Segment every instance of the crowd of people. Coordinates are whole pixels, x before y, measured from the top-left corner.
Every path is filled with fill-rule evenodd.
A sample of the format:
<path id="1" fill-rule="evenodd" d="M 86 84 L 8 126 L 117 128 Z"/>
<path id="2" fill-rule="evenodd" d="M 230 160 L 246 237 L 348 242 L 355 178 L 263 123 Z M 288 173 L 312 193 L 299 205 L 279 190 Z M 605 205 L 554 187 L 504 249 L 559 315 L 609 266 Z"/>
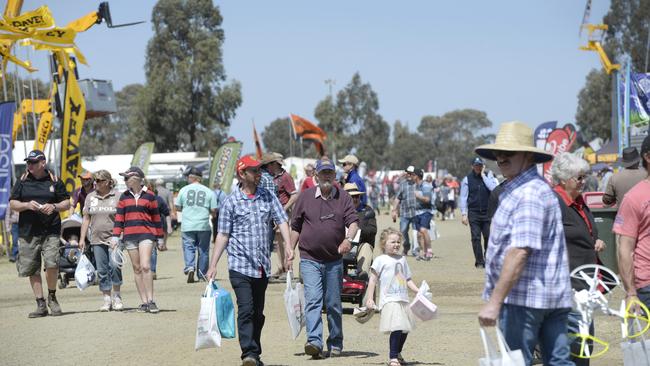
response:
<path id="1" fill-rule="evenodd" d="M 186 282 L 215 279 L 222 254 L 227 251 L 228 277 L 236 297 L 238 333 L 242 363 L 246 366 L 262 365 L 261 335 L 265 322 L 265 295 L 269 281 L 283 281 L 293 266 L 296 249 L 300 250 L 299 269 L 305 292 L 306 354 L 314 359 L 340 356 L 344 346 L 341 298 L 344 256 L 360 243 L 367 243 L 374 249 L 380 201 L 389 201 L 392 221 L 400 227 L 382 230 L 379 241 L 381 254 L 364 267 L 369 280 L 365 306 L 381 311 L 380 331 L 389 334 L 389 365 L 403 365 L 402 349 L 414 323 L 408 307 L 408 290 L 417 291 L 406 256 L 411 255 L 421 262 L 434 259 L 431 233 L 437 212 L 440 220 L 453 219 L 456 206 L 460 209 L 462 224 L 469 226 L 475 268 L 485 269 L 484 303 L 477 316 L 482 327 L 498 325 L 511 349 L 521 349 L 527 364 L 532 364 L 536 346 L 545 365 L 588 365 L 588 359 L 572 357 L 581 350 L 569 333 L 577 333 L 581 314 L 573 309 L 573 291 L 584 289 L 584 283 L 570 279 L 569 273 L 580 265 L 601 263 L 599 255 L 608 245 L 617 245 L 619 269 L 628 300 L 638 300 L 650 307 L 650 185 L 650 136 L 644 140 L 640 152 L 634 148 L 624 149 L 620 172 L 602 175 L 600 185 L 587 162 L 571 153 L 552 154 L 533 145 L 532 130 L 521 122 L 502 123 L 494 143 L 477 147 L 468 175 L 460 180 L 448 176 L 438 183 L 422 169 L 409 165 L 394 182 L 379 184 L 372 176 L 364 178 L 359 174 L 359 159 L 353 154 L 335 162 L 324 156 L 305 168 L 306 178 L 297 185 L 282 165 L 283 155 L 270 152 L 260 158 L 245 154 L 236 163 L 237 186 L 227 195 L 218 182 L 211 189 L 202 184 L 202 171 L 191 167 L 186 173 L 187 183 L 174 198 L 161 179 L 150 183 L 141 169 L 133 166 L 121 174 L 127 190 L 116 191 L 116 181 L 106 169 L 80 175 L 82 186 L 70 196 L 62 183 L 47 167 L 45 155 L 36 149 L 26 157 L 27 171 L 17 180 L 11 192 L 9 220 L 18 251 L 10 255 L 16 260 L 19 276 L 28 277 L 37 308 L 27 316 L 31 318 L 63 314 L 56 295 L 61 224 L 59 213 L 79 209 L 82 215 L 80 250 L 93 252 L 103 301 L 99 311 L 123 310 L 121 254 L 125 248 L 131 263 L 139 301 L 138 312 L 158 313 L 154 290 L 157 252 L 167 250 L 167 236 L 173 232 L 172 221 L 182 212 L 180 229 Z M 603 205 L 619 205 L 614 227 L 616 244 L 601 240 L 592 214 L 582 194 L 599 185 L 604 189 Z M 551 162 L 551 184 L 539 174 L 537 165 Z M 497 162 L 502 180 L 485 168 L 485 159 Z M 327 313 L 328 338 L 323 339 L 322 309 Z M 44 261 L 48 297 L 44 296 L 41 272 Z M 337 162 L 344 174 L 337 179 Z"/>

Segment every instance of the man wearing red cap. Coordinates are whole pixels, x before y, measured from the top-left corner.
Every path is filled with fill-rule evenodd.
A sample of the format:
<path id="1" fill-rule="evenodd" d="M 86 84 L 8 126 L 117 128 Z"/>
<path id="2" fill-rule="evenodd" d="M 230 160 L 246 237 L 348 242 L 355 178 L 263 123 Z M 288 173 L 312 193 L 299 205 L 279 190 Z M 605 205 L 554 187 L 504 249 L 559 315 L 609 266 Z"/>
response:
<path id="1" fill-rule="evenodd" d="M 258 186 L 261 176 L 260 161 L 252 156 L 248 155 L 239 159 L 236 166 L 239 187 L 227 197 L 220 209 L 218 224 L 218 233 L 215 242 L 215 247 L 207 277 L 213 280 L 216 276 L 216 267 L 224 249 L 228 251 L 228 265 L 230 281 L 236 296 L 238 309 L 238 331 L 239 341 L 242 352 L 241 356 L 244 366 L 255 366 L 264 364 L 259 360 L 262 350 L 260 339 L 265 319 L 264 312 L 265 293 L 271 269 L 269 235 L 271 220 L 277 224 L 285 244 L 286 257 L 284 267 L 289 268 L 293 258 L 293 252 L 289 244 L 289 233 L 288 218 L 278 198 L 271 192 Z"/>

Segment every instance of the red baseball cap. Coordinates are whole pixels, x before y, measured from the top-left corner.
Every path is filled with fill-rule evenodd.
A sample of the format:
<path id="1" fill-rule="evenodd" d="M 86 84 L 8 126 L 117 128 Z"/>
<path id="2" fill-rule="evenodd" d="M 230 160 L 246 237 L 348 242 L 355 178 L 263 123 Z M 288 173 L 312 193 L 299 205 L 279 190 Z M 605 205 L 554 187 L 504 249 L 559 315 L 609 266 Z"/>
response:
<path id="1" fill-rule="evenodd" d="M 238 160 L 236 166 L 238 171 L 245 170 L 243 169 L 250 168 L 258 167 L 262 164 L 261 163 L 257 158 L 252 155 L 245 155 Z"/>

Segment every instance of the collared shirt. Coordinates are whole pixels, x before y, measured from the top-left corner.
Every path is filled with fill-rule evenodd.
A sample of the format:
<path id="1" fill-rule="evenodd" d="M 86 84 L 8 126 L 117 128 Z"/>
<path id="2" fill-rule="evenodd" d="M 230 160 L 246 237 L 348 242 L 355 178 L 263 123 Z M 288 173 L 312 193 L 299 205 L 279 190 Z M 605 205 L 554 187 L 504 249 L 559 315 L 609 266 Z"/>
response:
<path id="1" fill-rule="evenodd" d="M 346 183 L 355 183 L 357 186 L 359 191 L 362 192 L 367 193 L 367 192 L 364 179 L 360 176 L 357 170 L 358 169 L 353 169 L 347 174 Z M 361 195 L 361 205 L 364 206 L 367 204 L 367 194 L 363 194 L 365 195 Z"/>
<path id="2" fill-rule="evenodd" d="M 123 241 L 139 242 L 143 240 L 150 240 L 155 241 L 159 238 L 163 237 L 162 225 L 158 203 L 154 194 L 148 191 L 145 185 L 138 194 L 129 189 L 123 192 L 118 200 L 113 231 L 113 236 L 118 236 L 123 235 Z"/>
<path id="3" fill-rule="evenodd" d="M 574 208 L 583 220 L 587 226 L 589 232 L 593 235 L 593 228 L 590 220 L 589 220 L 585 211 L 586 204 L 581 194 L 574 199 L 572 199 L 563 187 L 559 185 L 557 185 L 552 189 L 556 192 L 566 205 L 568 207 Z"/>
<path id="4" fill-rule="evenodd" d="M 406 218 L 411 218 L 416 216 L 416 200 L 415 196 L 416 184 L 413 182 L 410 183 L 406 180 L 402 182 L 401 181 L 399 191 L 397 197 L 400 201 L 400 216 Z"/>
<path id="5" fill-rule="evenodd" d="M 466 215 L 468 211 L 468 201 L 470 189 L 468 175 L 462 179 L 460 190 L 460 195 L 459 208 L 462 215 Z M 486 174 L 479 174 L 482 180 L 486 187 L 490 192 L 494 190 L 499 184 L 498 180 L 494 176 L 491 171 Z M 475 174 L 474 172 L 470 172 L 470 174 Z M 485 202 L 486 208 L 487 206 L 487 202 Z"/>
<path id="6" fill-rule="evenodd" d="M 276 196 L 278 196 L 278 188 L 274 181 L 273 176 L 264 169 L 262 169 L 261 172 L 261 177 L 258 186 L 259 187 L 263 188 L 270 192 Z"/>
<path id="7" fill-rule="evenodd" d="M 83 212 L 84 215 L 90 217 L 90 227 L 89 234 L 90 244 L 109 244 L 113 229 L 119 196 L 116 190 L 111 189 L 108 193 L 102 196 L 96 191 L 89 193 L 85 201 Z"/>
<path id="8" fill-rule="evenodd" d="M 557 197 L 546 182 L 537 172 L 537 168 L 533 166 L 506 183 L 500 198 L 499 206 L 493 218 L 486 259 L 486 281 L 482 299 L 488 300 L 500 276 L 507 251 L 511 247 L 529 249 L 528 259 L 520 277 L 505 299 L 505 303 L 539 309 L 571 308 L 572 304 L 572 294 L 569 276 L 569 266 L 560 206 Z"/>
<path id="9" fill-rule="evenodd" d="M 282 205 L 286 205 L 292 195 L 297 193 L 293 178 L 285 171 L 283 170 L 273 178 L 273 180 L 277 187 L 278 191 L 277 195 Z"/>
<path id="10" fill-rule="evenodd" d="M 264 275 L 269 276 L 271 272 L 269 234 L 271 219 L 278 225 L 289 220 L 277 197 L 266 189 L 258 187 L 252 199 L 238 189 L 228 196 L 221 207 L 218 222 L 218 232 L 229 236 L 227 247 L 228 257 L 228 268 L 244 275 L 255 278 L 260 278 Z"/>

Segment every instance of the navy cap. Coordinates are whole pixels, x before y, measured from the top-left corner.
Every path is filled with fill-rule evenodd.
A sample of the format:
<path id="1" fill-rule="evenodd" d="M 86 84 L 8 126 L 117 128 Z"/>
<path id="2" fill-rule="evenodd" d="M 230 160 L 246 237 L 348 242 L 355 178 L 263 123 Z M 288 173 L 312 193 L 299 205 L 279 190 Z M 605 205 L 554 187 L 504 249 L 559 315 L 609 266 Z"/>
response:
<path id="1" fill-rule="evenodd" d="M 202 171 L 197 168 L 193 166 L 186 170 L 184 175 L 187 176 L 191 175 L 199 177 L 202 177 Z"/>
<path id="2" fill-rule="evenodd" d="M 43 152 L 39 150 L 32 150 L 27 156 L 24 160 L 25 161 L 32 161 L 46 160 L 45 156 Z"/>
<path id="3" fill-rule="evenodd" d="M 144 172 L 138 167 L 132 166 L 124 172 L 123 173 L 119 173 L 120 176 L 124 176 L 125 178 L 129 178 L 133 176 L 137 176 L 141 178 L 144 178 L 145 176 Z"/>
<path id="4" fill-rule="evenodd" d="M 473 165 L 484 165 L 484 163 L 482 159 L 478 157 L 477 157 L 473 159 L 472 164 Z"/>
<path id="5" fill-rule="evenodd" d="M 335 171 L 335 167 L 333 163 L 329 160 L 322 160 L 322 159 L 317 161 L 316 166 L 316 172 L 318 173 L 325 170 L 330 170 Z"/>
<path id="6" fill-rule="evenodd" d="M 417 176 L 422 179 L 424 176 L 424 170 L 422 169 L 415 169 L 415 172 L 416 176 Z"/>

